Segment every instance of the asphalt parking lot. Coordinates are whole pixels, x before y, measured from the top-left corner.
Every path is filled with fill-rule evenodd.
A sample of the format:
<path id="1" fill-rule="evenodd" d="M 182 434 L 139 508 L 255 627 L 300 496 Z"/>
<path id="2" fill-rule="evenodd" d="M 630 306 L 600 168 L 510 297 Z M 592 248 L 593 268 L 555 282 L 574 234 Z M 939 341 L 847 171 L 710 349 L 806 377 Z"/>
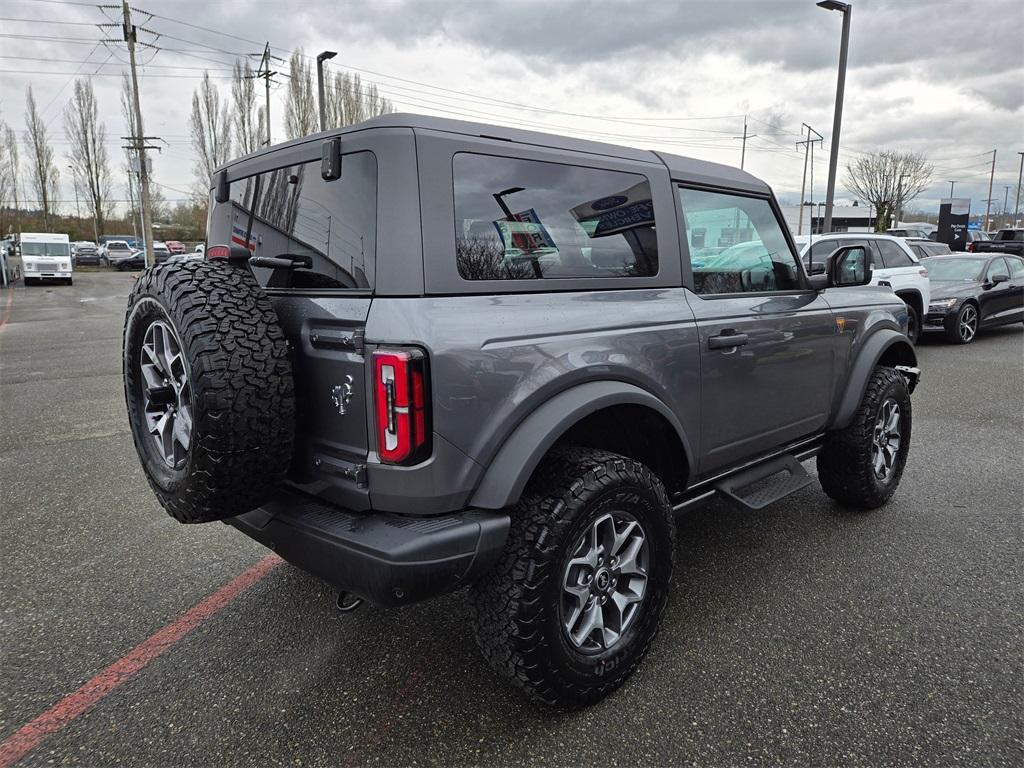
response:
<path id="1" fill-rule="evenodd" d="M 0 768 L 10 765 L 171 766 L 484 764 L 489 765 L 1024 765 L 1024 566 L 1024 326 L 983 333 L 974 344 L 959 349 L 926 339 L 919 351 L 924 380 L 915 396 L 913 446 L 902 486 L 888 508 L 866 515 L 840 513 L 815 485 L 758 514 L 717 502 L 679 519 L 678 573 L 662 632 L 638 674 L 618 693 L 588 711 L 560 715 L 529 704 L 491 675 L 475 651 L 462 595 L 391 612 L 366 607 L 348 616 L 335 613 L 329 586 L 268 556 L 260 546 L 221 524 L 181 527 L 160 509 L 144 478 L 128 433 L 120 373 L 120 332 L 131 275 L 82 272 L 73 285 L 0 290 L 0 664 Z"/>

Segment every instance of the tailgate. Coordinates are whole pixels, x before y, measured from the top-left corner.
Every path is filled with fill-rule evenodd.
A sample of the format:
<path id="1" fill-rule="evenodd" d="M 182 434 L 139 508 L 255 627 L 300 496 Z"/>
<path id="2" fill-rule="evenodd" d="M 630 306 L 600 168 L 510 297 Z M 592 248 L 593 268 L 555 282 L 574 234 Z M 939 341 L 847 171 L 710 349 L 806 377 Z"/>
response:
<path id="1" fill-rule="evenodd" d="M 297 432 L 290 479 L 297 486 L 352 509 L 368 509 L 365 463 L 368 449 L 367 420 L 369 404 L 366 387 L 363 335 L 371 301 L 370 297 L 320 298 L 293 296 L 270 296 L 282 326 L 291 346 L 297 410 Z"/>

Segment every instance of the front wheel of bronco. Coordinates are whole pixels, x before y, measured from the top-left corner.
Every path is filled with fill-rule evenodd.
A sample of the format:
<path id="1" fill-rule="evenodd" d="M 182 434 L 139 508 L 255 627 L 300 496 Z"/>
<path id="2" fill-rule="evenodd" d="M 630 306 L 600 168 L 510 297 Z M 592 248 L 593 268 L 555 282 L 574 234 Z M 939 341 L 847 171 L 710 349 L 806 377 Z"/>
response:
<path id="1" fill-rule="evenodd" d="M 898 487 L 908 455 L 911 436 L 912 416 L 910 395 L 904 377 L 893 368 L 880 366 L 873 371 L 858 409 L 847 427 L 827 433 L 823 450 L 817 457 L 817 470 L 823 490 L 842 505 L 862 509 L 875 509 L 885 504 Z"/>
<path id="2" fill-rule="evenodd" d="M 572 708 L 593 704 L 617 688 L 634 672 L 655 637 L 667 599 L 674 559 L 674 524 L 671 507 L 662 483 L 647 467 L 633 460 L 604 451 L 570 447 L 552 454 L 539 469 L 512 514 L 513 522 L 505 552 L 497 565 L 470 589 L 477 642 L 490 665 L 535 698 L 554 706 Z"/>

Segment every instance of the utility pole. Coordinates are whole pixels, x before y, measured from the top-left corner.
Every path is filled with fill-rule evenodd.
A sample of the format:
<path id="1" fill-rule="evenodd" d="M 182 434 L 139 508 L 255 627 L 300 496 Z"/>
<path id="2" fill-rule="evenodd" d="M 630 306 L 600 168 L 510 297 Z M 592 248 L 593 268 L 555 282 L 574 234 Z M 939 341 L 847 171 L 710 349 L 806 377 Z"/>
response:
<path id="1" fill-rule="evenodd" d="M 1008 195 L 1009 189 L 1011 189 L 1013 185 L 1004 185 L 1004 205 L 1002 213 L 1004 218 L 1008 218 L 1009 214 L 1008 207 Z M 1004 226 L 1008 226 L 1005 223 L 1004 221 Z"/>
<path id="2" fill-rule="evenodd" d="M 747 115 L 744 113 L 743 133 L 742 137 L 732 137 L 735 139 L 742 139 L 741 160 L 741 170 L 744 169 L 745 161 L 745 148 L 747 139 L 756 137 L 757 135 L 748 134 Z"/>
<path id="3" fill-rule="evenodd" d="M 808 160 L 813 151 L 812 145 L 816 142 L 823 142 L 822 135 L 815 131 L 807 124 L 803 123 L 803 127 L 807 129 L 807 139 L 796 143 L 797 148 L 802 145 L 805 147 L 805 155 L 800 200 L 800 206 L 798 224 L 798 235 L 802 235 L 802 225 L 803 221 L 806 183 L 807 178 Z M 812 133 L 818 137 L 815 139 L 810 138 Z M 813 187 L 813 170 L 812 172 L 812 189 Z"/>
<path id="4" fill-rule="evenodd" d="M 1014 217 L 1014 226 L 1017 226 L 1017 219 L 1019 214 L 1021 191 L 1022 180 L 1024 180 L 1024 152 L 1017 152 L 1021 157 L 1021 161 L 1018 179 Z"/>
<path id="5" fill-rule="evenodd" d="M 153 264 L 153 243 L 150 201 L 149 172 L 147 165 L 146 146 L 139 95 L 135 50 L 136 38 L 136 28 L 131 22 L 131 11 L 127 0 L 122 0 L 123 22 L 123 35 L 129 51 L 132 86 L 133 105 L 135 114 L 136 135 L 130 138 L 139 159 L 143 228 L 142 236 L 144 240 L 146 266 Z"/>
<path id="6" fill-rule="evenodd" d="M 990 228 L 990 211 L 992 199 L 992 195 L 996 157 L 997 150 L 993 148 L 992 153 L 993 157 L 991 166 L 990 181 L 988 193 L 988 199 L 986 203 L 985 226 L 984 228 L 987 232 Z"/>
<path id="7" fill-rule="evenodd" d="M 269 147 L 272 143 L 271 136 L 270 95 L 270 89 L 271 79 L 276 73 L 270 70 L 270 66 L 271 58 L 269 41 L 268 41 L 262 54 L 259 67 L 255 76 L 264 79 L 265 85 L 265 94 L 266 138 L 266 143 Z"/>
<path id="8" fill-rule="evenodd" d="M 949 195 L 952 200 L 954 193 L 954 189 L 956 181 L 949 181 L 950 185 L 950 191 Z"/>

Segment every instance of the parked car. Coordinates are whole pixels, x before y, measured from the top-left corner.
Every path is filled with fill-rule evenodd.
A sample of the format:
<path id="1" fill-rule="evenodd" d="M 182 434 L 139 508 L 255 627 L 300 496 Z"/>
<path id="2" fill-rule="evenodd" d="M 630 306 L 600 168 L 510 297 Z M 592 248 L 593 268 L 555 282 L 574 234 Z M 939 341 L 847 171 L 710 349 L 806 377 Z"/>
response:
<path id="1" fill-rule="evenodd" d="M 947 255 L 952 252 L 948 245 L 921 238 L 905 238 L 907 244 L 919 259 L 924 259 L 934 256 Z"/>
<path id="2" fill-rule="evenodd" d="M 1001 229 L 992 240 L 973 243 L 974 248 L 969 248 L 970 252 L 981 253 L 998 253 L 1012 255 L 1020 257 L 1024 256 L 1024 228 Z"/>
<path id="3" fill-rule="evenodd" d="M 165 241 L 165 244 L 169 252 L 173 255 L 182 254 L 188 250 L 185 245 L 179 241 L 173 240 Z"/>
<path id="4" fill-rule="evenodd" d="M 100 246 L 100 258 L 107 264 L 111 266 L 118 266 L 122 261 L 131 257 L 133 253 L 133 250 L 126 241 L 116 240 L 110 240 Z"/>
<path id="5" fill-rule="evenodd" d="M 80 241 L 73 244 L 72 253 L 75 265 L 99 265 L 101 260 L 98 246 L 90 241 Z"/>
<path id="6" fill-rule="evenodd" d="M 113 265 L 120 271 L 140 270 L 146 268 L 146 255 L 144 251 L 137 251 L 130 252 L 129 257 L 121 258 Z"/>
<path id="7" fill-rule="evenodd" d="M 194 249 L 194 253 L 198 254 L 201 256 L 205 256 L 205 243 L 201 243 L 196 245 Z"/>
<path id="8" fill-rule="evenodd" d="M 156 262 L 159 263 L 165 261 L 171 257 L 171 253 L 166 244 L 160 241 L 154 241 L 153 246 L 153 255 Z"/>
<path id="9" fill-rule="evenodd" d="M 478 644 L 492 665 L 537 699 L 566 708 L 596 703 L 628 678 L 650 647 L 668 599 L 675 555 L 674 512 L 719 493 L 752 511 L 814 482 L 800 462 L 815 455 L 822 489 L 845 507 L 878 508 L 896 491 L 910 449 L 912 391 L 919 377 L 904 304 L 889 290 L 871 286 L 869 252 L 862 242 L 836 251 L 825 274 L 808 276 L 801 266 L 768 185 L 738 169 L 661 153 L 440 118 L 394 114 L 253 153 L 215 172 L 206 260 L 170 261 L 143 272 L 129 296 L 123 340 L 125 390 L 134 444 L 157 500 L 180 522 L 224 521 L 342 589 L 338 606 L 352 610 L 362 598 L 386 608 L 423 600 L 467 585 Z M 703 243 L 731 240 L 739 220 L 750 252 L 694 268 Z M 261 216 L 247 216 L 237 185 L 253 184 Z M 310 228 L 329 215 L 331 229 Z"/>
<path id="10" fill-rule="evenodd" d="M 985 254 L 956 253 L 951 255 L 932 257 L 925 261 L 932 284 L 932 296 L 924 326 L 924 331 L 942 331 L 951 343 L 967 344 L 973 341 L 980 329 L 1024 321 L 1024 261 L 1020 257 Z"/>
<path id="11" fill-rule="evenodd" d="M 908 224 L 895 228 L 886 229 L 885 233 L 893 236 L 907 238 L 922 238 L 927 239 L 932 232 L 937 232 L 935 225 L 912 225 Z"/>
<path id="12" fill-rule="evenodd" d="M 835 248 L 848 245 L 863 244 L 869 249 L 874 284 L 890 286 L 895 293 L 907 303 L 911 317 L 908 335 L 913 343 L 919 337 L 922 319 L 929 304 L 929 288 L 928 273 L 904 238 L 888 234 L 868 233 L 830 233 L 814 237 L 811 247 L 805 246 L 801 254 L 808 270 L 822 269 L 813 265 L 822 263 Z"/>

